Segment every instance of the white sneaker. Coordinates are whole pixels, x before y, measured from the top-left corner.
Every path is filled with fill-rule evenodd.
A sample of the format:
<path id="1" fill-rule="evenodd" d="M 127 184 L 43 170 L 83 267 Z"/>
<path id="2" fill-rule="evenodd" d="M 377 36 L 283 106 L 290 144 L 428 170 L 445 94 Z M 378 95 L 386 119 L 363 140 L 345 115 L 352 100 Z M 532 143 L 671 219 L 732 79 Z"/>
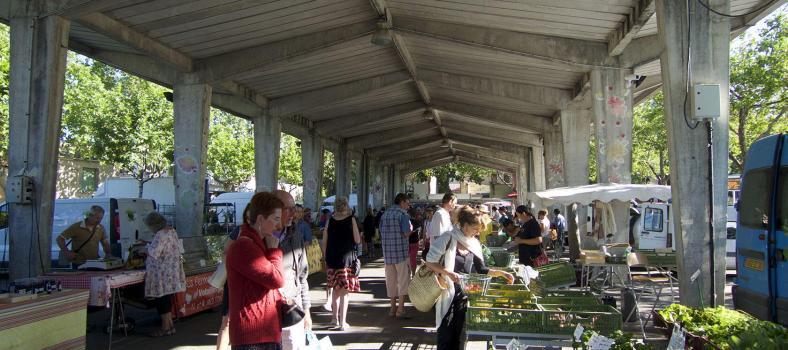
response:
<path id="1" fill-rule="evenodd" d="M 326 304 L 322 304 L 324 305 L 322 306 L 325 311 L 331 312 L 332 310 L 331 304 L 329 303 L 324 303 Z"/>

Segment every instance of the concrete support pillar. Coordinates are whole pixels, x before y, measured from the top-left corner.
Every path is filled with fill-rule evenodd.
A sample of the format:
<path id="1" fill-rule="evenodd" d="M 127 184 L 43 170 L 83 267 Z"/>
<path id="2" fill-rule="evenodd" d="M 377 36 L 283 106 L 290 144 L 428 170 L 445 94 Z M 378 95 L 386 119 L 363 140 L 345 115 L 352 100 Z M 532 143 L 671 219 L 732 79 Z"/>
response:
<path id="1" fill-rule="evenodd" d="M 594 69 L 591 74 L 591 82 L 594 99 L 593 103 L 594 121 L 597 150 L 598 183 L 617 183 L 626 184 L 631 183 L 632 141 L 632 125 L 633 121 L 632 106 L 632 82 L 626 79 L 627 75 L 631 74 L 631 70 L 617 69 Z M 629 202 L 612 201 L 611 203 L 618 232 L 606 232 L 607 235 L 614 235 L 614 242 L 628 242 Z"/>
<path id="2" fill-rule="evenodd" d="M 343 141 L 339 143 L 338 151 L 335 154 L 335 163 L 336 195 L 337 197 L 341 196 L 349 198 L 351 190 L 351 167 L 350 156 L 347 148 L 347 144 Z"/>
<path id="3" fill-rule="evenodd" d="M 531 175 L 529 179 L 529 192 L 540 191 L 546 189 L 545 172 L 545 166 L 544 148 L 533 146 L 530 147 L 529 164 L 529 170 L 531 171 Z"/>
<path id="4" fill-rule="evenodd" d="M 396 166 L 392 165 L 393 170 L 392 174 L 393 188 L 393 194 L 391 200 L 392 201 L 393 201 L 395 195 L 404 191 L 404 183 L 403 179 L 402 172 L 401 170 L 396 168 Z"/>
<path id="5" fill-rule="evenodd" d="M 525 148 L 519 148 L 516 153 L 518 161 L 515 176 L 515 183 L 517 194 L 517 205 L 522 205 L 526 203 L 526 197 L 528 190 L 528 163 L 529 159 L 528 154 L 528 150 Z"/>
<path id="6" fill-rule="evenodd" d="M 371 189 L 373 197 L 373 204 L 372 204 L 375 209 L 380 209 L 384 204 L 384 177 L 383 168 L 381 164 L 376 161 L 370 161 L 371 173 L 371 177 L 370 181 Z"/>
<path id="7" fill-rule="evenodd" d="M 70 21 L 54 16 L 39 18 L 37 14 L 27 13 L 25 1 L 11 1 L 10 33 L 9 146 L 8 181 L 13 181 L 16 176 L 23 174 L 33 179 L 33 201 L 27 204 L 9 203 L 9 210 L 10 280 L 37 276 L 49 270 L 51 258 L 51 231 L 57 176 L 60 123 L 63 100 L 64 79 Z"/>
<path id="8" fill-rule="evenodd" d="M 270 115 L 265 111 L 253 119 L 254 129 L 254 150 L 256 189 L 257 192 L 277 190 L 278 186 L 278 180 L 279 160 L 281 136 L 281 123 L 279 119 Z"/>
<path id="9" fill-rule="evenodd" d="M 591 113 L 587 110 L 563 109 L 561 113 L 561 127 L 563 139 L 564 169 L 565 182 L 567 186 L 587 185 L 589 180 L 589 154 Z M 583 205 L 575 205 L 568 208 L 566 215 L 568 225 L 570 252 L 570 257 L 574 260 L 579 258 L 582 239 L 585 235 L 587 224 L 587 209 L 583 202 Z"/>
<path id="10" fill-rule="evenodd" d="M 313 212 L 317 212 L 320 206 L 321 200 L 321 187 L 323 179 L 323 148 L 321 139 L 312 129 L 307 136 L 301 139 L 302 161 L 303 197 L 304 206 L 313 210 Z"/>
<path id="11" fill-rule="evenodd" d="M 558 126 L 545 131 L 544 136 L 545 167 L 546 181 L 547 188 L 555 188 L 565 186 L 564 169 L 563 140 L 562 129 Z"/>
<path id="12" fill-rule="evenodd" d="M 668 133 L 674 233 L 676 241 L 680 287 L 680 303 L 690 306 L 699 306 L 702 298 L 706 305 L 723 305 L 725 278 L 726 213 L 726 186 L 729 112 L 729 19 L 711 13 L 696 1 L 690 1 L 688 9 L 686 2 L 658 1 L 656 5 L 660 43 L 662 47 L 661 63 L 666 122 Z M 691 108 L 685 109 L 685 99 L 692 100 L 687 95 L 687 50 L 690 46 L 690 92 L 695 84 L 719 84 L 721 116 L 708 124 L 685 120 L 693 115 Z M 730 13 L 730 0 L 712 0 L 707 2 L 711 8 L 724 13 Z M 711 150 L 714 163 L 709 167 L 708 129 L 709 124 L 713 129 Z M 702 272 L 693 282 L 690 277 L 698 270 Z M 689 31 L 691 46 L 686 40 Z M 687 16 L 692 27 L 687 28 Z M 710 194 L 715 195 L 710 206 Z M 713 220 L 708 219 L 713 212 Z"/>
<path id="13" fill-rule="evenodd" d="M 395 179 L 395 165 L 392 164 L 387 166 L 385 170 L 386 178 L 386 195 L 384 199 L 385 201 L 385 205 L 388 206 L 393 205 L 394 196 L 396 195 L 395 184 L 396 180 Z"/>
<path id="14" fill-rule="evenodd" d="M 175 209 L 176 213 L 175 222 L 178 234 L 184 238 L 184 247 L 187 257 L 187 264 L 194 263 L 207 257 L 207 251 L 205 241 L 201 238 L 205 199 L 206 173 L 206 162 L 212 88 L 207 84 L 196 84 L 177 82 L 173 85 L 174 125 L 174 152 L 175 172 L 174 176 L 175 188 Z"/>
<path id="15" fill-rule="evenodd" d="M 358 204 L 357 213 L 360 218 L 364 218 L 366 214 L 367 208 L 372 203 L 369 203 L 370 185 L 369 187 L 370 164 L 368 156 L 364 153 L 358 163 L 359 168 L 357 169 L 358 179 L 357 200 Z"/>
<path id="16" fill-rule="evenodd" d="M 632 124 L 633 120 L 632 107 L 632 82 L 625 78 L 632 70 L 616 69 L 594 69 L 591 73 L 591 82 L 594 99 L 593 103 L 595 134 L 597 143 L 598 183 L 617 183 L 626 184 L 631 183 L 632 139 Z"/>

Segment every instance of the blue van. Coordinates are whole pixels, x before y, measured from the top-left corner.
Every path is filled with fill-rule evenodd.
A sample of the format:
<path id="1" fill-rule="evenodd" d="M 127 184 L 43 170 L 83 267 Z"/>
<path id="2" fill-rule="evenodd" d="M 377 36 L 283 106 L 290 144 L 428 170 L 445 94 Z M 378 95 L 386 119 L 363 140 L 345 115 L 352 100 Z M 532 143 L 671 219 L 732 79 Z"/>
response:
<path id="1" fill-rule="evenodd" d="M 737 253 L 738 276 L 733 291 L 734 306 L 758 318 L 788 325 L 788 254 L 787 250 L 788 246 L 788 135 L 780 134 L 766 137 L 754 142 L 748 150 L 741 183 L 741 196 L 738 205 L 738 224 L 736 241 Z"/>

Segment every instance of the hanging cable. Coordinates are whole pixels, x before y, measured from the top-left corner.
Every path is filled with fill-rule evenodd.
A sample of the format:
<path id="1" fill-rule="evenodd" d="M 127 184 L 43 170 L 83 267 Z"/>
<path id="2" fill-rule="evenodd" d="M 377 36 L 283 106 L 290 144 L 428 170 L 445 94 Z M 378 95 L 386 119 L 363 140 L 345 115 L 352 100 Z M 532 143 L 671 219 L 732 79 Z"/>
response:
<path id="1" fill-rule="evenodd" d="M 769 6 L 775 3 L 777 0 L 768 1 L 762 5 L 751 11 L 743 14 L 738 15 L 734 15 L 722 13 L 715 10 L 710 7 L 707 3 L 702 0 L 697 0 L 700 4 L 711 12 L 720 16 L 731 18 L 735 18 L 744 17 L 757 13 Z"/>
<path id="2" fill-rule="evenodd" d="M 693 130 L 697 128 L 700 123 L 696 121 L 694 125 L 691 124 L 688 118 L 687 114 L 687 110 L 688 96 L 690 92 L 691 70 L 691 16 L 689 6 L 690 5 L 689 0 L 685 0 L 687 17 L 686 19 L 687 25 L 686 32 L 687 30 L 687 40 L 686 63 L 686 70 L 684 103 L 683 104 L 683 116 L 685 123 L 690 130 Z"/>

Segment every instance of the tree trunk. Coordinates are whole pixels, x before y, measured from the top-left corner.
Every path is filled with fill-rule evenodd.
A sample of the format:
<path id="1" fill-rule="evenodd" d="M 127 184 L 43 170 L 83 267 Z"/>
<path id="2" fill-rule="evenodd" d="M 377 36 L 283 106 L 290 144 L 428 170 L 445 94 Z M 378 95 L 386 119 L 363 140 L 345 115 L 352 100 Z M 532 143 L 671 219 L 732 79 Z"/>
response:
<path id="1" fill-rule="evenodd" d="M 740 157 L 738 162 L 739 166 L 738 172 L 742 174 L 745 164 L 746 160 L 746 156 L 747 146 L 745 136 L 745 127 L 748 116 L 749 111 L 747 107 L 743 107 L 739 109 L 739 123 L 737 127 L 737 137 L 739 145 Z"/>
<path id="2" fill-rule="evenodd" d="M 143 194 L 144 186 L 145 181 L 143 179 L 139 178 L 138 179 L 138 198 L 143 198 Z"/>

